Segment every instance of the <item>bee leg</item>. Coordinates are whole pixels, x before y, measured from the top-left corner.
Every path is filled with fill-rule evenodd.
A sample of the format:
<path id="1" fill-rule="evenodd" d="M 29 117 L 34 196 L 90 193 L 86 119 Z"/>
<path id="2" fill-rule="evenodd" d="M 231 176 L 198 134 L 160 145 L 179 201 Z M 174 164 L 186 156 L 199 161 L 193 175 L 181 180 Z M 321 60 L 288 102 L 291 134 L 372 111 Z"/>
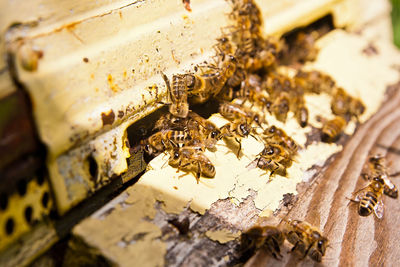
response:
<path id="1" fill-rule="evenodd" d="M 291 253 L 296 250 L 297 250 L 300 242 L 298 241 L 297 241 L 290 251 L 286 252 L 289 253 Z"/>
<path id="2" fill-rule="evenodd" d="M 274 258 L 279 259 L 281 259 L 283 257 L 280 253 L 280 247 L 277 241 L 273 238 L 271 239 L 274 251 L 272 253 L 274 257 Z"/>
<path id="3" fill-rule="evenodd" d="M 178 172 L 182 169 L 190 165 L 191 163 L 190 162 L 185 164 L 181 165 L 181 161 L 180 163 L 177 169 L 178 169 L 177 172 Z"/>
<path id="4" fill-rule="evenodd" d="M 390 177 L 395 177 L 400 175 L 400 171 L 398 171 L 394 173 L 387 175 Z"/>
<path id="5" fill-rule="evenodd" d="M 279 169 L 279 165 L 275 162 L 273 163 L 276 165 L 276 169 L 275 167 L 271 172 L 269 177 L 271 178 L 275 173 L 277 169 L 278 170 Z"/>
<path id="6" fill-rule="evenodd" d="M 361 173 L 360 176 L 365 180 L 369 181 L 371 177 L 366 173 Z"/>
<path id="7" fill-rule="evenodd" d="M 352 203 L 358 203 L 361 201 L 357 201 L 357 200 L 346 197 L 346 199 L 350 200 L 349 201 L 347 207 Z"/>
<path id="8" fill-rule="evenodd" d="M 240 154 L 241 150 L 242 147 L 241 142 L 238 138 L 235 137 L 235 141 L 238 142 L 239 146 L 239 148 L 237 154 L 237 158 L 240 158 Z"/>
<path id="9" fill-rule="evenodd" d="M 200 162 L 197 162 L 197 166 L 196 179 L 198 185 L 199 183 L 199 182 L 201 174 L 202 170 L 201 172 L 201 167 Z"/>
<path id="10" fill-rule="evenodd" d="M 172 92 L 169 79 L 168 78 L 162 71 L 161 73 L 162 77 L 164 80 L 167 88 L 169 101 L 172 102 L 171 92 Z"/>
<path id="11" fill-rule="evenodd" d="M 315 242 L 313 243 L 308 247 L 304 253 L 304 257 L 303 255 L 302 259 L 305 259 L 308 254 L 309 254 L 310 250 L 315 244 Z"/>

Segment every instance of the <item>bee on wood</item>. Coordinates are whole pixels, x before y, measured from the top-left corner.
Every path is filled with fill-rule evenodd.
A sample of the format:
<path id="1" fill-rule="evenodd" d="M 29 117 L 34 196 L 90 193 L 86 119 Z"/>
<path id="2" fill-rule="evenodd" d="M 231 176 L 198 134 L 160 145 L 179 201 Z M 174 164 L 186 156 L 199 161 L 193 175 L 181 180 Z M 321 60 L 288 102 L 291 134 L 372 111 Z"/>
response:
<path id="1" fill-rule="evenodd" d="M 254 254 L 255 251 L 259 249 L 264 249 L 273 255 L 273 257 L 277 259 L 281 259 L 282 255 L 280 253 L 280 247 L 284 244 L 285 237 L 281 230 L 274 226 L 261 226 L 257 225 L 252 227 L 246 231 L 241 235 L 241 250 L 245 253 Z"/>
<path id="2" fill-rule="evenodd" d="M 384 161 L 384 157 L 380 155 L 375 155 L 370 157 L 368 161 L 371 174 L 372 175 L 367 175 L 365 176 L 369 181 L 371 176 L 374 177 L 378 176 L 379 177 L 384 181 L 384 194 L 392 198 L 398 198 L 398 190 L 396 186 L 392 182 L 389 177 L 390 176 L 387 171 L 386 165 Z"/>
<path id="3" fill-rule="evenodd" d="M 305 104 L 304 95 L 302 92 L 296 92 L 292 93 L 294 94 L 291 99 L 291 105 L 290 109 L 292 110 L 299 125 L 303 128 L 307 126 L 308 122 L 308 110 Z"/>
<path id="4" fill-rule="evenodd" d="M 261 126 L 262 120 L 261 116 L 257 113 L 250 110 L 237 104 L 228 102 L 221 102 L 219 106 L 219 112 L 222 116 L 231 121 L 244 120 L 245 120 L 249 123 L 250 123 L 254 122 L 260 126 Z"/>
<path id="5" fill-rule="evenodd" d="M 210 149 L 214 147 L 215 147 L 216 142 L 222 138 L 220 129 L 213 123 L 210 121 L 205 119 L 196 113 L 194 112 L 189 112 L 188 117 L 188 121 L 186 125 L 186 127 L 191 134 L 194 135 L 193 133 L 197 132 L 202 140 L 206 148 Z"/>
<path id="6" fill-rule="evenodd" d="M 291 166 L 293 161 L 292 156 L 289 151 L 282 146 L 278 144 L 267 143 L 260 153 L 258 158 L 256 158 L 257 166 L 261 169 L 268 171 L 270 171 L 270 178 L 276 173 L 282 176 L 287 176 L 287 169 Z"/>
<path id="7" fill-rule="evenodd" d="M 178 146 L 178 144 L 183 144 L 193 139 L 189 134 L 184 131 L 174 130 L 163 130 L 165 131 L 160 131 L 150 136 L 147 140 L 143 140 L 141 143 L 142 146 L 147 153 L 151 155 L 157 155 L 162 152 L 166 150 L 171 149 Z"/>
<path id="8" fill-rule="evenodd" d="M 266 69 L 272 66 L 276 63 L 278 55 L 282 49 L 282 45 L 280 41 L 272 37 L 265 40 L 260 38 L 255 41 L 256 45 L 255 44 L 254 52 L 247 57 L 245 57 L 245 62 L 244 66 L 248 71 L 253 72 L 257 71 L 261 69 Z"/>
<path id="9" fill-rule="evenodd" d="M 355 199 L 350 199 L 350 201 L 358 203 L 359 207 L 358 212 L 360 216 L 369 216 L 373 211 L 378 219 L 380 219 L 383 217 L 384 207 L 382 200 L 382 195 L 384 190 L 385 182 L 380 176 L 375 176 L 370 182 L 367 187 L 361 189 L 352 194 L 357 194 Z"/>
<path id="10" fill-rule="evenodd" d="M 232 7 L 232 11 L 230 14 L 231 19 L 236 21 L 239 26 L 249 29 L 253 33 L 259 33 L 262 22 L 261 12 L 255 3 L 251 0 L 242 0 L 238 1 L 232 1 L 233 6 Z"/>
<path id="11" fill-rule="evenodd" d="M 218 95 L 224 86 L 227 80 L 235 73 L 237 61 L 233 56 L 224 54 L 219 67 L 211 65 L 207 65 L 203 66 L 199 65 L 195 68 L 196 73 L 194 74 L 195 82 L 192 83 L 193 86 L 188 86 L 188 90 L 190 98 L 190 102 L 196 104 L 203 103 L 211 97 Z"/>
<path id="12" fill-rule="evenodd" d="M 304 221 L 296 220 L 288 220 L 286 223 L 283 231 L 287 240 L 294 245 L 291 251 L 296 251 L 305 258 L 307 256 L 313 260 L 317 262 L 321 262 L 324 255 L 328 246 L 328 239 L 322 235 L 321 231 L 317 228 Z"/>
<path id="13" fill-rule="evenodd" d="M 281 92 L 277 97 L 273 103 L 270 109 L 271 109 L 271 113 L 276 117 L 276 119 L 282 122 L 286 122 L 288 111 L 289 113 L 290 105 L 290 96 L 289 94 L 285 92 Z"/>
<path id="14" fill-rule="evenodd" d="M 288 136 L 284 130 L 273 125 L 266 129 L 262 135 L 263 140 L 267 143 L 278 144 L 284 147 L 289 151 L 292 156 L 296 156 L 298 149 L 298 144 L 289 136 Z"/>
<path id="15" fill-rule="evenodd" d="M 218 55 L 225 54 L 233 54 L 234 52 L 233 46 L 228 36 L 224 36 L 222 37 L 217 39 L 217 42 L 213 47 Z"/>
<path id="16" fill-rule="evenodd" d="M 172 130 L 183 130 L 187 122 L 187 119 L 185 118 L 176 117 L 170 113 L 165 113 L 160 116 L 160 117 L 155 123 L 153 130 L 157 131 Z"/>
<path id="17" fill-rule="evenodd" d="M 198 184 L 201 176 L 209 178 L 215 177 L 216 171 L 214 166 L 210 160 L 205 156 L 199 148 L 195 147 L 183 146 L 185 147 L 176 147 L 170 150 L 170 154 L 169 165 L 178 169 L 177 171 L 183 170 L 189 172 L 194 172 Z"/>
<path id="18" fill-rule="evenodd" d="M 263 82 L 262 87 L 263 89 L 267 91 L 270 96 L 275 99 L 276 98 L 283 92 L 288 93 L 288 94 L 292 92 L 294 87 L 294 83 L 292 79 L 281 74 L 274 72 L 276 73 L 269 73 L 265 82 Z"/>
<path id="19" fill-rule="evenodd" d="M 334 119 L 325 121 L 322 127 L 321 132 L 321 140 L 324 142 L 328 142 L 328 143 L 337 141 L 337 140 L 343 131 L 347 123 L 342 117 L 338 116 L 337 115 Z"/>
<path id="20" fill-rule="evenodd" d="M 344 89 L 342 88 L 336 88 L 334 91 L 332 98 L 331 105 L 331 109 L 333 114 L 345 117 L 348 121 L 349 120 L 353 117 L 357 118 L 358 120 L 359 116 L 363 114 L 365 110 L 365 107 L 361 100 L 354 98 L 346 93 Z"/>
<path id="21" fill-rule="evenodd" d="M 234 88 L 240 86 L 241 82 L 246 79 L 247 73 L 245 69 L 242 66 L 238 65 L 235 72 L 234 73 L 227 81 L 226 84 L 228 88 Z"/>
<path id="22" fill-rule="evenodd" d="M 241 82 L 241 86 L 239 90 L 232 93 L 234 97 L 243 101 L 242 104 L 248 101 L 253 105 L 255 105 L 263 109 L 269 109 L 271 105 L 271 101 L 267 95 L 262 91 L 261 86 L 261 81 L 258 80 L 259 76 L 252 74 L 250 74 L 246 79 Z"/>
<path id="23" fill-rule="evenodd" d="M 189 105 L 187 100 L 188 98 L 188 91 L 187 84 L 191 82 L 186 80 L 190 77 L 185 74 L 179 74 L 173 75 L 172 80 L 172 87 L 167 76 L 162 72 L 162 76 L 166 84 L 170 101 L 169 110 L 170 113 L 177 117 L 185 118 L 189 111 Z"/>
<path id="24" fill-rule="evenodd" d="M 240 154 L 241 148 L 241 140 L 239 139 L 246 137 L 251 134 L 251 130 L 252 130 L 248 123 L 244 120 L 236 120 L 234 121 L 226 124 L 220 128 L 222 138 L 223 137 L 233 137 L 238 144 L 239 146 L 237 154 L 238 159 Z"/>
<path id="25" fill-rule="evenodd" d="M 320 37 L 317 31 L 313 31 L 310 33 L 299 32 L 296 36 L 294 43 L 289 50 L 290 62 L 306 63 L 304 62 L 308 61 L 314 61 L 317 56 L 319 51 L 315 45 L 316 40 Z"/>
<path id="26" fill-rule="evenodd" d="M 306 71 L 299 70 L 294 78 L 294 82 L 297 88 L 298 87 L 306 93 L 312 93 L 319 94 L 323 92 L 325 93 L 332 94 L 332 92 L 335 87 L 335 81 L 328 75 L 322 73 L 318 71 L 310 71 L 306 72 Z"/>

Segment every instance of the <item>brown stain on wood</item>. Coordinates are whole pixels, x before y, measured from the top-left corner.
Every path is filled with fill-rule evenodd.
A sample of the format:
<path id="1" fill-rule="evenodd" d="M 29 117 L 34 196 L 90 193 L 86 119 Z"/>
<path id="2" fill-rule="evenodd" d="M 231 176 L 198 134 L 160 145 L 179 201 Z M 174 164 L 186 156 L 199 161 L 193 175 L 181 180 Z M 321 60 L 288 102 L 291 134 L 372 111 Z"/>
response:
<path id="1" fill-rule="evenodd" d="M 102 113 L 101 114 L 103 125 L 103 126 L 108 125 L 112 125 L 115 119 L 115 115 L 113 111 L 114 110 L 111 110 L 107 113 L 104 112 Z"/>

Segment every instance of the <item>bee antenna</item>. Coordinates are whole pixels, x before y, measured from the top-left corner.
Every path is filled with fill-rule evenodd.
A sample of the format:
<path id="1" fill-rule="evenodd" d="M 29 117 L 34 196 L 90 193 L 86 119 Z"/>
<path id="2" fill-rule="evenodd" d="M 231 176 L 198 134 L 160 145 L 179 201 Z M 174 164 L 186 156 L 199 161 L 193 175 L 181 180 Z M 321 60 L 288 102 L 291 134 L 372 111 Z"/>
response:
<path id="1" fill-rule="evenodd" d="M 161 101 L 157 101 L 156 104 L 167 105 L 168 106 L 172 104 L 170 103 L 166 103 Z"/>
<path id="2" fill-rule="evenodd" d="M 260 141 L 257 137 L 252 134 L 249 135 L 255 139 L 255 140 Z"/>

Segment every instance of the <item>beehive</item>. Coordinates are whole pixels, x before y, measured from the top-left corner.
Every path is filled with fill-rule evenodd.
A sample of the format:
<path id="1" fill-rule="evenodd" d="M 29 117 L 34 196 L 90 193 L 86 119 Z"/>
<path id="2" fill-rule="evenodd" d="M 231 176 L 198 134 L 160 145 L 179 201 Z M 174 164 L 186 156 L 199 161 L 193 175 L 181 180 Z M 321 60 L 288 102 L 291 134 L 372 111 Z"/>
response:
<path id="1" fill-rule="evenodd" d="M 231 8 L 225 1 L 191 1 L 192 12 L 187 11 L 179 0 L 172 4 L 165 1 L 138 1 L 131 3 L 117 1 L 110 5 L 104 5 L 94 9 L 89 4 L 74 15 L 46 21 L 37 25 L 29 23 L 12 28 L 7 34 L 7 48 L 15 68 L 16 78 L 27 90 L 34 104 L 33 112 L 40 138 L 48 149 L 47 166 L 58 212 L 63 214 L 117 177 L 129 171 L 130 175 L 124 175 L 124 181 L 131 179 L 143 170 L 144 164 L 140 163 L 140 155 L 130 155 L 125 143 L 128 138 L 127 128 L 161 106 L 156 102 L 165 101 L 166 88 L 158 71 L 170 74 L 191 69 L 193 65 L 210 57 L 215 39 L 221 35 L 220 28 L 231 24 L 226 14 Z M 286 1 L 279 3 L 258 1 L 264 20 L 264 34 L 279 36 L 297 27 L 305 26 L 322 17 L 331 14 L 336 27 L 356 28 L 380 14 L 378 8 L 373 15 L 363 12 L 364 18 L 354 12 L 360 1 Z M 227 187 L 224 181 L 235 184 L 231 177 L 239 177 L 249 159 L 259 152 L 254 149 L 260 144 L 247 139 L 244 143 L 245 155 L 240 163 L 242 167 L 230 172 L 222 168 L 235 160 L 230 153 L 225 155 L 220 172 L 226 179 L 218 177 L 194 189 L 208 197 L 199 197 L 197 203 L 192 195 L 176 192 L 169 180 L 165 183 L 143 179 L 133 191 L 143 184 L 147 187 L 154 188 L 168 186 L 168 190 L 155 190 L 167 195 L 178 195 L 181 200 L 179 205 L 170 204 L 164 199 L 167 212 L 179 212 L 192 198 L 191 209 L 204 213 L 212 203 L 220 198 L 232 197 L 233 201 L 247 197 L 248 181 L 243 173 L 243 191 L 232 193 L 232 184 Z M 269 187 L 275 186 L 279 192 L 273 200 L 259 200 L 259 209 L 269 214 L 276 208 L 283 194 L 295 192 L 296 183 L 302 180 L 302 172 L 315 163 L 306 157 L 300 161 L 309 164 L 298 168 L 297 178 L 290 180 L 291 186 L 284 185 L 288 180 L 276 179 Z M 347 79 L 333 71 L 338 62 L 330 57 L 324 61 L 336 63 L 331 65 L 317 61 L 316 67 L 328 72 L 354 94 L 362 94 L 352 82 L 354 78 Z M 341 41 L 336 48 L 328 38 L 322 46 L 328 47 L 324 55 L 328 57 L 330 53 L 350 43 L 356 47 L 365 43 L 338 31 L 333 36 Z M 169 167 L 161 168 L 164 161 L 158 157 L 150 166 L 158 170 L 158 175 L 175 174 Z M 383 90 L 386 84 L 395 81 L 393 70 L 390 77 L 381 81 L 381 89 L 376 96 L 383 99 Z M 178 189 L 185 183 L 188 188 L 194 188 L 193 179 L 176 180 Z M 341 148 L 332 146 L 324 158 Z M 379 106 L 379 101 L 373 101 L 377 104 L 369 110 L 371 115 Z M 298 134 L 299 143 L 305 143 L 304 135 Z M 289 123 L 288 131 L 293 134 L 299 129 L 291 128 Z M 129 169 L 128 162 L 136 162 L 135 166 Z M 209 186 L 223 190 L 209 190 Z M 209 192 L 216 192 L 213 198 Z M 212 183 L 222 183 L 221 187 Z M 262 184 L 255 187 L 261 190 Z M 311 153 L 320 153 L 316 150 Z"/>

